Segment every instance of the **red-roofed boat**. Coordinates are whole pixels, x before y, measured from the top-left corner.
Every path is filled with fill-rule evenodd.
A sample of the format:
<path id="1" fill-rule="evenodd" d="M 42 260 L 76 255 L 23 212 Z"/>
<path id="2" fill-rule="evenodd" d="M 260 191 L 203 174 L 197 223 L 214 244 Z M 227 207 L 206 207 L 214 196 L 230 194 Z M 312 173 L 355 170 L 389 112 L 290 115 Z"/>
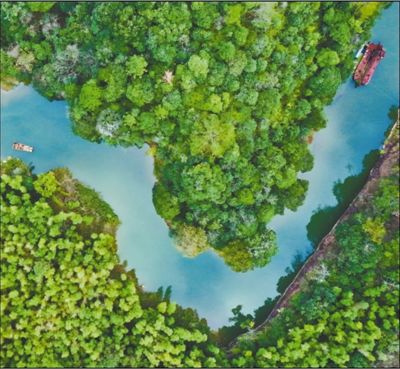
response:
<path id="1" fill-rule="evenodd" d="M 357 86 L 362 85 L 367 85 L 370 81 L 379 63 L 384 57 L 386 52 L 381 43 L 376 44 L 369 42 L 364 47 L 362 51 L 363 56 L 357 66 L 353 74 L 353 79 L 356 83 Z"/>

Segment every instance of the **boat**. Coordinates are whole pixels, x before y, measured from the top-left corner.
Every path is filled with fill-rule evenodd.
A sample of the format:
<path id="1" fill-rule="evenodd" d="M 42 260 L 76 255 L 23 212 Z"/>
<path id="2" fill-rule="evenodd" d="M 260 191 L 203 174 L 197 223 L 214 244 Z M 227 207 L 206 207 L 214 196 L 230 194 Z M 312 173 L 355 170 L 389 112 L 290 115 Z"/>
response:
<path id="1" fill-rule="evenodd" d="M 21 143 L 16 142 L 12 144 L 12 147 L 14 150 L 28 152 L 33 152 L 34 148 L 31 146 Z"/>
<path id="2" fill-rule="evenodd" d="M 376 44 L 368 41 L 367 45 L 366 43 L 358 54 L 362 55 L 361 59 L 357 65 L 353 74 L 353 79 L 357 86 L 366 85 L 370 82 L 373 75 L 377 67 L 380 62 L 384 57 L 386 52 L 382 44 L 378 43 Z"/>
<path id="3" fill-rule="evenodd" d="M 364 55 L 365 52 L 368 46 L 369 43 L 370 45 L 370 42 L 363 44 L 356 54 L 355 57 L 355 59 L 359 59 L 362 55 Z"/>

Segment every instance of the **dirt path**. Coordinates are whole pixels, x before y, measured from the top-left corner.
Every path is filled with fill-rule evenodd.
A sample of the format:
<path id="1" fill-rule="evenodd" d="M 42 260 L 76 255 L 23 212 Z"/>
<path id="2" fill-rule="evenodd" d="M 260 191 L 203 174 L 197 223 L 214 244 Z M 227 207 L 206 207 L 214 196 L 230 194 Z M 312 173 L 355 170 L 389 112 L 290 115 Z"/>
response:
<path id="1" fill-rule="evenodd" d="M 288 305 L 291 299 L 301 288 L 306 281 L 307 274 L 317 266 L 327 255 L 332 249 L 335 244 L 335 231 L 337 226 L 355 212 L 365 203 L 375 190 L 380 178 L 390 175 L 394 166 L 398 164 L 399 160 L 399 144 L 398 140 L 399 130 L 399 120 L 396 121 L 382 148 L 384 152 L 380 157 L 370 172 L 367 182 L 342 215 L 337 221 L 330 231 L 320 242 L 314 252 L 306 261 L 293 280 L 281 296 L 273 309 L 263 323 L 262 323 L 252 330 L 238 337 L 229 344 L 229 348 L 233 348 L 239 337 L 254 335 L 261 330 Z"/>

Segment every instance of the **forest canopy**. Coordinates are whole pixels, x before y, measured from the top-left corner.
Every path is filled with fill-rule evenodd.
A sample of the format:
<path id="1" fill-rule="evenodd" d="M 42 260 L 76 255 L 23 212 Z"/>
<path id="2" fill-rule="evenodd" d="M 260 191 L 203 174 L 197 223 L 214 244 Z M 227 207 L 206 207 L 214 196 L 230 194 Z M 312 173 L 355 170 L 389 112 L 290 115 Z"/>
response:
<path id="1" fill-rule="evenodd" d="M 167 222 L 180 250 L 191 258 L 211 246 L 234 271 L 244 271 L 266 265 L 277 250 L 275 233 L 266 226 L 274 215 L 283 213 L 285 209 L 294 210 L 302 204 L 308 187 L 307 181 L 298 178 L 298 173 L 312 169 L 313 159 L 307 146 L 307 138 L 326 124 L 322 108 L 331 102 L 337 88 L 352 70 L 354 50 L 366 39 L 374 19 L 383 5 L 372 8 L 364 3 L 313 2 L 309 3 L 207 3 L 93 2 L 21 3 L 2 2 L 1 7 L 1 79 L 9 84 L 15 79 L 31 84 L 49 99 L 68 100 L 74 132 L 91 141 L 127 146 L 149 144 L 155 161 L 154 203 L 157 211 Z M 182 247 L 181 239 L 192 240 Z"/>
<path id="2" fill-rule="evenodd" d="M 155 208 L 168 224 L 179 250 L 191 258 L 212 247 L 234 271 L 245 271 L 266 265 L 277 249 L 274 232 L 267 227 L 269 220 L 288 209 L 293 211 L 302 204 L 308 185 L 298 174 L 312 169 L 313 159 L 306 144 L 311 135 L 325 125 L 323 110 L 354 66 L 354 52 L 365 39 L 383 4 L 336 2 L 241 3 L 59 2 L 2 2 L 1 7 L 1 83 L 9 88 L 19 81 L 30 83 L 49 99 L 66 99 L 75 133 L 88 140 L 124 146 L 149 146 L 154 158 L 157 181 L 152 193 Z M 115 234 L 120 220 L 96 192 L 74 179 L 68 170 L 59 168 L 37 175 L 19 159 L 10 158 L 1 164 L 1 308 L 0 367 L 366 367 L 380 365 L 398 350 L 399 302 L 398 165 L 394 166 L 391 174 L 377 180 L 368 200 L 335 229 L 334 252 L 309 273 L 302 288 L 265 328 L 253 331 L 275 303 L 270 299 L 252 315 L 242 313 L 240 305 L 233 309 L 232 327 L 214 333 L 194 309 L 184 308 L 170 300 L 171 289 L 146 292 L 135 276 L 118 258 Z M 281 294 L 304 261 L 299 259 L 277 285 Z M 222 334 L 249 332 L 227 348 Z"/>
<path id="3" fill-rule="evenodd" d="M 92 190 L 75 180 L 67 169 L 57 169 L 38 175 L 32 174 L 30 168 L 19 160 L 11 158 L 2 163 L 1 176 L 1 344 L 0 367 L 213 367 L 224 363 L 223 353 L 210 339 L 210 331 L 205 320 L 200 320 L 193 309 L 184 309 L 170 300 L 168 294 L 145 292 L 139 284 L 133 271 L 126 271 L 125 266 L 120 264 L 116 251 L 115 231 L 118 220 L 110 207 Z"/>

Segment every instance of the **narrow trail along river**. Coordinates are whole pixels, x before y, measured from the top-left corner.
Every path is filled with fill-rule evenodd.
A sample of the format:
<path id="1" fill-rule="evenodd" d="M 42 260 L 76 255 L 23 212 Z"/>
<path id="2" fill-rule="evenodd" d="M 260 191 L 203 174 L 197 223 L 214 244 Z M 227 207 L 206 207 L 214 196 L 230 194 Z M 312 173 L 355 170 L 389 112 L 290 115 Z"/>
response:
<path id="1" fill-rule="evenodd" d="M 334 182 L 360 170 L 363 156 L 372 149 L 379 147 L 389 121 L 386 115 L 390 106 L 398 103 L 399 89 L 399 43 L 398 36 L 399 18 L 398 14 L 399 4 L 393 4 L 389 9 L 385 10 L 373 29 L 372 40 L 382 42 L 387 52 L 368 87 L 356 89 L 350 80 L 341 86 L 332 105 L 326 108 L 328 127 L 317 133 L 311 146 L 315 159 L 314 170 L 301 176 L 310 181 L 309 191 L 305 202 L 295 213 L 289 211 L 273 219 L 271 226 L 278 234 L 279 252 L 265 268 L 246 273 L 233 273 L 214 253 L 208 252 L 192 260 L 182 257 L 172 244 L 165 223 L 155 212 L 152 202 L 152 188 L 154 181 L 151 158 L 145 154 L 146 150 L 117 148 L 87 142 L 72 134 L 66 102 L 49 102 L 30 87 L 20 86 L 9 92 L 2 92 L 1 124 L 1 154 L 2 158 L 14 155 L 34 164 L 37 173 L 56 167 L 67 166 L 78 179 L 96 189 L 113 208 L 122 222 L 118 234 L 119 253 L 122 260 L 127 260 L 129 267 L 135 269 L 139 279 L 146 289 L 154 290 L 161 286 L 172 285 L 173 299 L 184 306 L 196 308 L 201 316 L 206 317 L 212 327 L 218 327 L 227 323 L 233 307 L 242 303 L 244 312 L 251 312 L 267 298 L 276 296 L 276 284 L 298 250 L 304 253 L 310 251 L 310 244 L 307 239 L 306 226 L 313 211 L 322 206 L 335 204 L 332 188 Z M 31 154 L 12 151 L 11 144 L 16 141 L 35 146 L 35 152 Z"/>

